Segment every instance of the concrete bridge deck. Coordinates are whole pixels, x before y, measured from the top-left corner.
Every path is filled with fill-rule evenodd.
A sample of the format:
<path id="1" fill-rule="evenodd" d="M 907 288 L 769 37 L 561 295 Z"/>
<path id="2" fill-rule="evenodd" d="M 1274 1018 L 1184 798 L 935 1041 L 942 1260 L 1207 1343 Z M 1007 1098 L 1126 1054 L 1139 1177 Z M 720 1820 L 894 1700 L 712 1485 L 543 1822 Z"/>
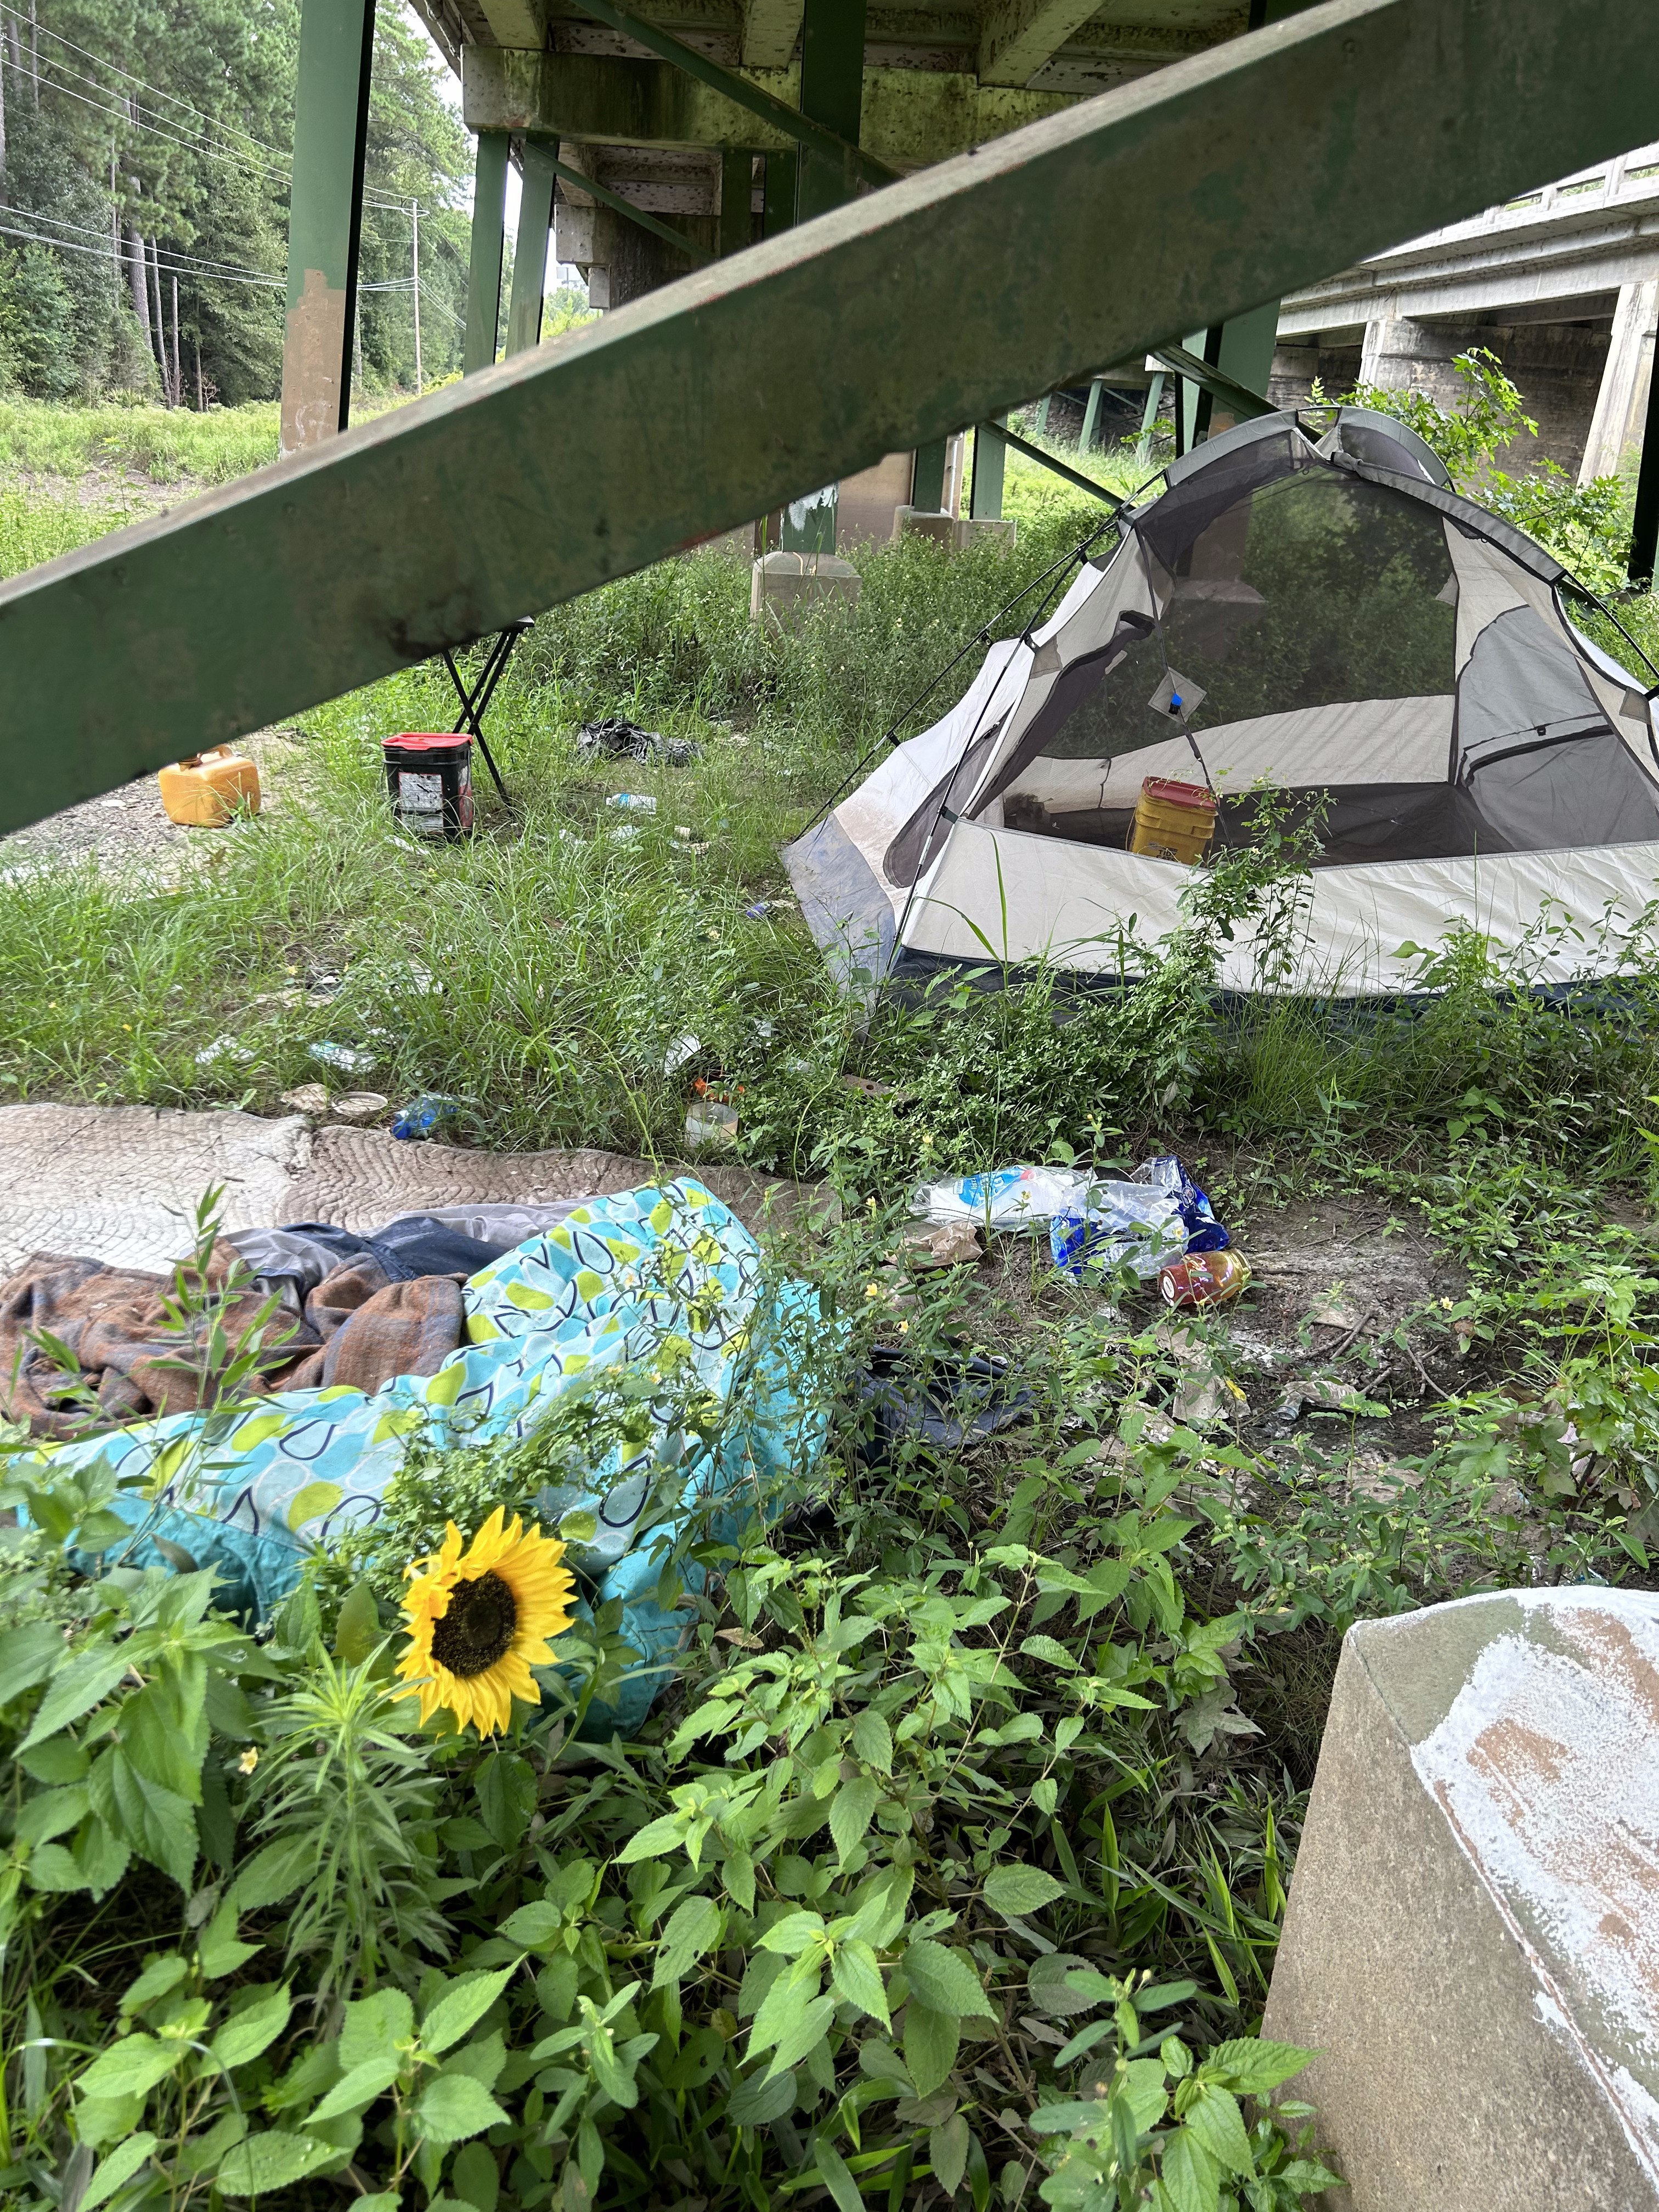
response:
<path id="1" fill-rule="evenodd" d="M 1417 383 L 1444 400 L 1456 391 L 1450 359 L 1471 345 L 1487 345 L 1502 359 L 1540 424 L 1538 441 L 1524 442 L 1583 477 L 1616 471 L 1641 444 L 1659 313 L 1659 143 L 1516 197 L 1472 218 L 1370 258 L 1286 300 L 1281 307 L 1272 395 L 1284 404 L 1304 401 L 1316 375 L 1333 390 L 1358 380 L 1395 388 Z"/>

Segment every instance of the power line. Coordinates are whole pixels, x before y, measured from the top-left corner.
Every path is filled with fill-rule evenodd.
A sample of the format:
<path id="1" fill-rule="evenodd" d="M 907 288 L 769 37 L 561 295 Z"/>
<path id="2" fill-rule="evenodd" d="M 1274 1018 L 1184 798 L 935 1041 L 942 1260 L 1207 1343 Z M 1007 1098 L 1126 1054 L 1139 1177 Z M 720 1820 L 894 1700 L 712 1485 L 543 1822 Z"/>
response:
<path id="1" fill-rule="evenodd" d="M 211 116 L 176 96 L 162 91 L 94 52 L 40 25 L 54 40 L 142 90 L 184 110 L 186 113 L 272 157 L 270 162 L 251 161 L 246 153 L 215 148 L 202 137 L 185 137 L 164 127 L 173 118 L 155 115 L 153 110 L 103 104 L 33 69 L 21 71 L 35 83 L 76 100 L 130 129 L 214 159 L 262 170 L 272 183 L 286 190 L 291 183 L 291 155 L 263 142 L 240 126 Z M 119 99 L 114 88 L 50 57 L 43 67 L 72 77 L 105 96 L 105 103 Z M 383 199 L 365 191 L 363 205 L 401 216 L 407 210 L 404 202 Z M 0 15 L 27 28 L 28 21 L 15 8 L 0 0 Z M 147 112 L 155 118 L 146 124 L 138 118 Z M 448 210 L 422 210 L 424 213 L 453 212 Z"/>
<path id="2" fill-rule="evenodd" d="M 287 281 L 270 271 L 208 257 L 191 255 L 186 250 L 163 246 L 160 250 L 182 268 L 188 266 L 276 282 Z M 34 209 L 14 207 L 7 210 L 12 216 L 36 223 L 47 223 L 89 237 L 107 238 L 104 227 L 82 224 Z M 47 237 L 40 242 L 53 246 L 60 241 Z"/>
<path id="3" fill-rule="evenodd" d="M 286 278 L 242 276 L 216 273 L 209 269 L 196 269 L 186 264 L 176 265 L 166 253 L 158 253 L 160 266 L 165 273 L 185 275 L 198 282 L 251 285 L 286 289 Z M 89 255 L 110 265 L 117 259 L 111 248 L 83 246 L 69 240 L 53 239 L 0 222 L 0 236 L 12 237 L 58 252 L 69 252 Z"/>
<path id="4" fill-rule="evenodd" d="M 30 24 L 16 8 L 0 2 L 0 15 L 9 15 L 21 27 L 37 31 L 131 84 L 219 129 L 227 130 L 282 162 L 291 162 L 291 154 L 268 145 L 239 126 L 226 124 L 178 97 L 147 82 L 90 49 L 87 49 L 42 24 Z M 78 72 L 70 72 L 107 92 L 109 88 Z"/>

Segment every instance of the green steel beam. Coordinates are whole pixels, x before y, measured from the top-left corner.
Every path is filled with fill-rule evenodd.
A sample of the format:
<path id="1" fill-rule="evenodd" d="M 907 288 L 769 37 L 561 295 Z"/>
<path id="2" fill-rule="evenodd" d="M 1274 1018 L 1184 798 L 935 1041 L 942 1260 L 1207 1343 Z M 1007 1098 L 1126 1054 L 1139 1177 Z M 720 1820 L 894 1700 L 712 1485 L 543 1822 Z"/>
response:
<path id="1" fill-rule="evenodd" d="M 305 0 L 297 70 L 279 440 L 285 455 L 335 435 L 349 421 L 359 236 L 374 16 L 374 0 Z"/>
<path id="2" fill-rule="evenodd" d="M 544 157 L 554 176 L 669 244 L 698 267 L 712 264 L 717 257 L 666 222 L 627 201 L 623 196 L 577 169 L 544 152 Z"/>
<path id="3" fill-rule="evenodd" d="M 520 217 L 515 245 L 505 349 L 509 356 L 532 348 L 539 343 L 556 171 L 544 149 L 532 141 L 524 145 Z"/>
<path id="4" fill-rule="evenodd" d="M 733 81 L 775 99 L 785 121 L 765 121 L 750 106 L 661 60 L 583 53 L 542 52 L 468 45 L 463 53 L 463 104 L 467 128 L 526 132 L 574 142 L 670 149 L 716 149 L 745 144 L 760 152 L 794 151 L 799 142 L 799 68 L 757 72 Z M 1074 96 L 982 86 L 963 73 L 867 66 L 863 72 L 861 143 L 866 154 L 896 173 L 931 166 L 1077 104 Z"/>
<path id="5" fill-rule="evenodd" d="M 1267 398 L 1241 385 L 1186 347 L 1168 343 L 1148 348 L 1149 354 L 1162 366 L 1213 399 L 1224 401 L 1239 422 L 1258 417 L 1274 411 Z"/>
<path id="6" fill-rule="evenodd" d="M 0 585 L 0 695 L 5 698 L 8 773 L 0 783 L 0 830 L 15 827 L 180 757 L 264 726 L 769 511 L 779 500 L 1158 344 L 1169 332 L 1230 318 L 1376 252 L 1644 142 L 1659 96 L 1659 48 L 1644 11 L 1603 0 L 1328 0 L 1305 15 L 1191 58 L 661 289 L 585 328 Z"/>
<path id="7" fill-rule="evenodd" d="M 989 0 L 980 27 L 977 74 L 983 82 L 1021 87 L 1097 11 L 1098 0 Z"/>
<path id="8" fill-rule="evenodd" d="M 504 132 L 481 132 L 477 149 L 467 303 L 463 349 L 464 374 L 471 375 L 494 364 L 499 319 L 503 245 L 505 196 L 510 143 Z"/>
<path id="9" fill-rule="evenodd" d="M 815 0 L 808 0 L 803 44 L 802 100 L 799 112 L 750 81 L 607 0 L 583 0 L 584 9 L 729 100 L 797 142 L 844 184 L 836 198 L 849 198 L 856 181 L 878 185 L 892 180 L 894 171 L 858 146 L 855 131 L 850 137 L 817 119 L 807 94 Z M 823 0 L 837 18 L 856 11 L 859 32 L 857 70 L 862 68 L 863 0 Z"/>
<path id="10" fill-rule="evenodd" d="M 1076 487 L 1090 494 L 1117 511 L 1128 504 L 1108 489 L 1005 427 L 1002 431 L 1003 442 Z"/>

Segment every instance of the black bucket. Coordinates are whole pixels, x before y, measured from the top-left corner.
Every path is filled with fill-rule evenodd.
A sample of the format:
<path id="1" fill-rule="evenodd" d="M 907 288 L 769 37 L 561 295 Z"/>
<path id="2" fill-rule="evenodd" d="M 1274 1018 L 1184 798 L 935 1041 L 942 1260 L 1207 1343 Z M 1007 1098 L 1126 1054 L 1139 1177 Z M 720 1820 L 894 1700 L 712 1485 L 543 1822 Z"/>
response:
<path id="1" fill-rule="evenodd" d="M 472 737 L 466 733 L 419 734 L 404 733 L 381 740 L 392 807 L 401 824 L 414 835 L 428 839 L 453 838 L 471 831 L 473 821 L 471 781 Z"/>

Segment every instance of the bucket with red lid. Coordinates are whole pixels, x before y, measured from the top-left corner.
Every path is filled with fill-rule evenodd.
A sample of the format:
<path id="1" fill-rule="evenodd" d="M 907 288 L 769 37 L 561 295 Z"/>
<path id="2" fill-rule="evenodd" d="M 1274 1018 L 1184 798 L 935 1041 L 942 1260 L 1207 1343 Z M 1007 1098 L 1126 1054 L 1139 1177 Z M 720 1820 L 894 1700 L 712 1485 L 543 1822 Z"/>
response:
<path id="1" fill-rule="evenodd" d="M 392 809 L 403 827 L 416 836 L 434 840 L 458 837 L 471 830 L 473 820 L 471 780 L 472 737 L 468 733 L 404 733 L 381 740 Z"/>

